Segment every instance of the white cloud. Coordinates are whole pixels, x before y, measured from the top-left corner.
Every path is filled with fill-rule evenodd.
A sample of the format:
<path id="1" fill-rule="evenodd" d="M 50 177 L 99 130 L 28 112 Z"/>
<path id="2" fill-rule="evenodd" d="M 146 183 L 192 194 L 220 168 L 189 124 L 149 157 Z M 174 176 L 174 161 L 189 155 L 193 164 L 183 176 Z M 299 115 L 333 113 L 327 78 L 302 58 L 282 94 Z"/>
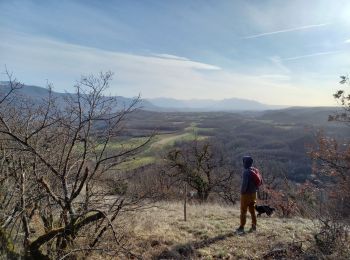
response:
<path id="1" fill-rule="evenodd" d="M 176 56 L 177 55 L 163 54 L 154 54 L 154 56 L 167 59 L 183 60 L 189 60 L 188 58 Z"/>
<path id="2" fill-rule="evenodd" d="M 329 93 L 316 92 L 304 86 L 295 86 L 288 78 L 288 71 L 284 71 L 280 76 L 272 73 L 247 74 L 226 70 L 212 64 L 208 64 L 169 54 L 158 54 L 151 56 L 140 55 L 108 51 L 60 42 L 45 38 L 27 37 L 19 35 L 11 35 L 0 42 L 0 61 L 16 74 L 17 78 L 29 84 L 43 85 L 47 79 L 54 84 L 56 91 L 70 90 L 76 79 L 82 74 L 86 74 L 109 70 L 116 72 L 110 91 L 112 95 L 134 96 L 141 92 L 143 98 L 154 97 L 170 97 L 182 99 L 201 98 L 221 99 L 233 97 L 252 99 L 271 104 L 302 105 L 315 105 L 330 104 L 332 99 Z M 275 59 L 276 64 L 284 65 L 279 61 Z M 314 103 L 309 102 L 312 94 Z"/>
<path id="3" fill-rule="evenodd" d="M 272 64 L 285 74 L 289 74 L 291 73 L 290 69 L 285 66 L 282 61 L 280 57 L 278 56 L 273 56 L 268 58 L 272 63 Z"/>

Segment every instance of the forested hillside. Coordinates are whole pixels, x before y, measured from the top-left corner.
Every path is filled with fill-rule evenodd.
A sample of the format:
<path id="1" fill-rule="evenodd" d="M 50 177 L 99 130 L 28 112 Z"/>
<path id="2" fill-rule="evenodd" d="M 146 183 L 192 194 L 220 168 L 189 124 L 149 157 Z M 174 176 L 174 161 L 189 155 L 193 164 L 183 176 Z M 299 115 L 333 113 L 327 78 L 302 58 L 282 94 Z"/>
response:
<path id="1" fill-rule="evenodd" d="M 267 162 L 277 165 L 284 170 L 290 180 L 301 182 L 311 178 L 311 161 L 307 154 L 315 143 L 318 133 L 323 132 L 341 140 L 347 136 L 348 130 L 345 126 L 338 123 L 328 121 L 328 116 L 336 112 L 336 108 L 294 108 L 288 109 L 259 112 L 231 113 L 223 112 L 199 113 L 160 113 L 139 111 L 131 116 L 124 133 L 125 138 L 146 136 L 156 130 L 156 140 L 173 136 L 173 140 L 179 144 L 183 141 L 189 141 L 196 135 L 201 138 L 205 138 L 219 147 L 227 162 L 233 167 L 239 167 L 240 159 L 244 154 L 252 154 L 260 164 Z M 157 156 L 156 152 L 151 156 Z"/>

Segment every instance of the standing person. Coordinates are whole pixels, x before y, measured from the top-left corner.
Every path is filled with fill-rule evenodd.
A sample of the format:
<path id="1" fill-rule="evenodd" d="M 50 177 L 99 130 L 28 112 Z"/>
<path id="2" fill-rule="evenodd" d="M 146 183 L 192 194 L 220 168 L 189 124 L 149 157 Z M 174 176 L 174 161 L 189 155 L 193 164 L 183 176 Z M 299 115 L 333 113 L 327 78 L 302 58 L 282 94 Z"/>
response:
<path id="1" fill-rule="evenodd" d="M 246 217 L 248 208 L 251 215 L 252 225 L 249 231 L 250 233 L 256 231 L 257 220 L 255 212 L 256 197 L 257 187 L 252 177 L 252 168 L 253 160 L 251 156 L 243 156 L 243 164 L 244 170 L 242 178 L 241 192 L 240 205 L 240 225 L 236 232 L 237 233 L 244 233 L 244 227 L 246 223 Z"/>

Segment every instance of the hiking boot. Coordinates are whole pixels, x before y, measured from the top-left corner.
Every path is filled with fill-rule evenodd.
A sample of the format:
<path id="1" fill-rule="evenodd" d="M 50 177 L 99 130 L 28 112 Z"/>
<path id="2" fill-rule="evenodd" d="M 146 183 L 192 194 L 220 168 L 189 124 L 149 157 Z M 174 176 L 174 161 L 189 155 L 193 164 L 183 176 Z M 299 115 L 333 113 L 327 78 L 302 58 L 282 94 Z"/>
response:
<path id="1" fill-rule="evenodd" d="M 256 226 L 253 225 L 249 230 L 248 232 L 251 233 L 256 231 Z"/>
<path id="2" fill-rule="evenodd" d="M 235 232 L 237 234 L 244 234 L 245 233 L 244 228 L 245 227 L 240 227 L 236 229 Z"/>

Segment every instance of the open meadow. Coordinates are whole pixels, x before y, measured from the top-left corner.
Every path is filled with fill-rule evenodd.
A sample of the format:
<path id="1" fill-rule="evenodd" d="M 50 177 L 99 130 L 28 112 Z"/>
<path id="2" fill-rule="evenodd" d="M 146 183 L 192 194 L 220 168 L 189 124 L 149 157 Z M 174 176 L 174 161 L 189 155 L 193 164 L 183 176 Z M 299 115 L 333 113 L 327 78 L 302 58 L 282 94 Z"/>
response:
<path id="1" fill-rule="evenodd" d="M 305 256 L 310 253 L 314 233 L 317 228 L 317 222 L 299 217 L 291 218 L 281 218 L 277 216 L 268 217 L 265 215 L 258 218 L 257 232 L 238 235 L 233 232 L 239 225 L 239 206 L 230 206 L 226 204 L 208 203 L 202 204 L 194 203 L 188 205 L 187 221 L 184 221 L 182 202 L 161 202 L 148 209 L 144 210 L 133 216 L 126 216 L 122 223 L 125 239 L 129 242 L 128 247 L 132 248 L 131 252 L 137 257 L 144 259 L 263 259 L 278 259 L 279 254 L 287 259 L 294 259 L 293 256 Z M 250 224 L 250 218 L 248 218 L 247 228 Z"/>

